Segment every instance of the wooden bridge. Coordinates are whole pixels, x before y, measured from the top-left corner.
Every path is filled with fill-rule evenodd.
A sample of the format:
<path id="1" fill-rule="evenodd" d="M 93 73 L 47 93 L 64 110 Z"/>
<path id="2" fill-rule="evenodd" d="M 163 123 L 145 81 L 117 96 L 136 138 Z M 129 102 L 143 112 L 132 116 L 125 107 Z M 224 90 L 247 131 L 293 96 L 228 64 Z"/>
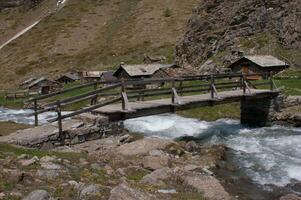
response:
<path id="1" fill-rule="evenodd" d="M 63 120 L 84 113 L 91 113 L 95 115 L 104 115 L 108 117 L 109 121 L 116 121 L 143 116 L 165 113 L 204 106 L 212 106 L 218 104 L 241 101 L 253 97 L 267 99 L 279 95 L 270 75 L 266 80 L 252 81 L 247 81 L 244 74 L 216 74 L 214 75 L 209 75 L 156 79 L 134 80 L 123 80 L 111 82 L 106 82 L 100 81 L 81 85 L 53 93 L 36 97 L 29 100 L 34 106 L 35 125 L 38 126 L 38 120 L 39 114 L 49 111 L 57 111 L 57 117 L 48 121 L 53 122 L 58 121 L 59 132 L 63 133 Z M 76 105 L 83 102 L 86 107 L 75 110 L 67 114 L 62 114 L 63 107 L 72 105 Z M 61 96 L 66 96 L 69 92 L 77 95 L 69 95 L 66 99 Z M 268 76 L 260 74 L 263 78 Z M 251 119 L 249 116 L 244 119 Z M 253 75 L 258 77 L 258 74 Z"/>

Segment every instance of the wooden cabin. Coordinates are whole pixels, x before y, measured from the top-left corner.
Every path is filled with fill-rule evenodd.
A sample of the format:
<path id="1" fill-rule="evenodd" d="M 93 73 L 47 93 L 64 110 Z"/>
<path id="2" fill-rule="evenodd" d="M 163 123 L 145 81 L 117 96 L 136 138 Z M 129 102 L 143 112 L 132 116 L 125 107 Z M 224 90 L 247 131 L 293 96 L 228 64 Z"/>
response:
<path id="1" fill-rule="evenodd" d="M 79 78 L 78 74 L 72 73 L 67 73 L 61 76 L 57 79 L 56 80 L 57 82 L 66 84 L 69 83 L 74 82 L 80 80 L 80 76 Z"/>
<path id="2" fill-rule="evenodd" d="M 44 77 L 41 77 L 30 84 L 27 89 L 31 92 L 39 92 L 41 94 L 48 94 L 52 92 L 54 92 L 62 88 L 62 85 L 59 83 L 55 81 L 50 80 Z"/>
<path id="3" fill-rule="evenodd" d="M 230 68 L 232 72 L 239 73 L 250 74 L 263 73 L 267 73 L 276 74 L 289 67 L 289 65 L 283 61 L 282 61 L 277 58 L 270 55 L 255 55 L 253 56 L 245 56 L 241 58 L 235 62 L 229 65 L 228 68 Z M 253 79 L 258 80 L 266 77 L 257 76 L 247 76 L 247 79 Z"/>
<path id="4" fill-rule="evenodd" d="M 163 78 L 168 77 L 168 73 L 163 69 L 166 69 L 171 66 L 169 65 L 157 64 L 145 64 L 133 65 L 129 65 L 121 64 L 118 68 L 114 73 L 113 75 L 119 79 L 128 79 L 133 80 L 147 78 Z"/>

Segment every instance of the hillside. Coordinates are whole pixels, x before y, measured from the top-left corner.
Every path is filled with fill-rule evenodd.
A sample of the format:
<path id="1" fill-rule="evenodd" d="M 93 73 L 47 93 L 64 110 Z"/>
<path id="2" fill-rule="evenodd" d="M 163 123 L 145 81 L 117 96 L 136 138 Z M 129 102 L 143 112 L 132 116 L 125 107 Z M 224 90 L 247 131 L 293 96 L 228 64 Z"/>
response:
<path id="1" fill-rule="evenodd" d="M 185 35 L 179 42 L 176 49 L 176 62 L 181 66 L 188 66 L 199 67 L 208 59 L 212 60 L 216 66 L 225 66 L 236 57 L 236 53 L 240 51 L 246 54 L 271 54 L 287 61 L 296 66 L 301 66 L 301 8 L 300 0 L 266 0 L 262 1 L 254 0 L 238 0 L 230 1 L 206 0 L 199 4 L 197 8 L 193 10 L 193 13 L 189 21 Z"/>
<path id="2" fill-rule="evenodd" d="M 34 74 L 54 76 L 71 68 L 80 69 L 100 69 L 111 68 L 116 64 L 122 61 L 129 63 L 136 63 L 141 62 L 145 54 L 154 55 L 162 55 L 167 57 L 169 62 L 173 60 L 174 47 L 176 43 L 183 34 L 188 19 L 191 14 L 191 9 L 199 3 L 199 0 L 167 0 L 163 1 L 149 0 L 68 0 L 65 6 L 57 12 L 53 12 L 46 16 L 39 24 L 22 36 L 0 50 L 0 69 L 2 72 L 2 77 L 0 81 L 0 85 L 4 88 L 11 86 L 23 79 Z M 5 27 L 0 30 L 2 35 L 13 35 L 12 32 L 16 32 L 16 25 L 22 24 L 25 20 L 29 24 L 32 15 L 40 16 L 44 15 L 46 7 L 50 10 L 51 6 L 42 6 L 56 1 L 44 0 L 41 4 L 33 8 L 17 8 L 0 11 L 0 24 L 11 22 Z M 3 30 L 13 30 L 11 32 Z M 2 16 L 6 16 L 5 20 Z"/>

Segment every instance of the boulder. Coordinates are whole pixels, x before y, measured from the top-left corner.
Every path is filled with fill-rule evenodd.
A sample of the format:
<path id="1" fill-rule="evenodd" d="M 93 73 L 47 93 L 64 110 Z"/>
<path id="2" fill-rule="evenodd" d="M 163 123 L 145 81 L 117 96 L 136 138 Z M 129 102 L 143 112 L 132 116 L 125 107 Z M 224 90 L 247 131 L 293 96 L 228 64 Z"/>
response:
<path id="1" fill-rule="evenodd" d="M 79 192 L 79 196 L 81 200 L 88 199 L 90 199 L 92 197 L 96 197 L 101 195 L 100 190 L 100 189 L 97 185 L 91 184 L 90 185 L 86 185 L 82 186 L 80 191 Z"/>
<path id="2" fill-rule="evenodd" d="M 118 186 L 114 188 L 111 190 L 111 194 L 109 200 L 154 200 L 158 199 L 156 198 L 152 195 L 144 192 L 137 189 L 132 189 L 134 188 L 129 187 L 129 185 L 125 183 L 123 183 Z"/>
<path id="3" fill-rule="evenodd" d="M 169 157 L 167 156 L 146 156 L 145 158 L 144 156 L 142 163 L 144 168 L 148 169 L 153 170 L 159 169 L 165 167 L 170 167 L 171 165 L 171 161 Z"/>
<path id="4" fill-rule="evenodd" d="M 231 198 L 229 194 L 228 194 L 220 183 L 216 178 L 212 176 L 208 176 L 197 174 L 192 174 L 188 175 L 184 175 L 182 178 L 183 178 L 183 184 L 184 184 L 195 189 L 205 197 L 211 200 L 230 200 Z"/>
<path id="5" fill-rule="evenodd" d="M 51 198 L 47 191 L 43 190 L 35 190 L 33 191 L 24 198 L 22 199 L 25 200 L 50 200 Z"/>
<path id="6" fill-rule="evenodd" d="M 153 172 L 150 174 L 144 176 L 140 182 L 140 183 L 145 184 L 153 185 L 155 186 L 159 186 L 164 185 L 164 183 L 163 181 L 171 177 L 173 173 L 173 171 L 169 168 L 161 168 L 163 169 L 158 169 Z"/>
<path id="7" fill-rule="evenodd" d="M 151 150 L 158 149 L 163 149 L 174 142 L 172 140 L 168 140 L 156 138 L 143 138 L 145 139 L 138 140 L 134 142 L 125 144 L 117 148 L 118 153 L 119 153 L 125 156 L 126 156 L 147 155 Z"/>

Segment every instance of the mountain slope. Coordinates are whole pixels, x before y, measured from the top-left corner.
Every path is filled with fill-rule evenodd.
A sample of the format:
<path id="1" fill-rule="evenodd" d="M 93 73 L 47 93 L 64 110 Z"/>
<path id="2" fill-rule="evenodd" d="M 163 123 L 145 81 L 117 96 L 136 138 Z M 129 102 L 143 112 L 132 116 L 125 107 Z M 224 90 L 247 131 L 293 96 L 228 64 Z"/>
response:
<path id="1" fill-rule="evenodd" d="M 176 50 L 176 62 L 181 66 L 188 66 L 199 67 L 208 59 L 214 60 L 218 66 L 227 65 L 232 59 L 230 55 L 234 52 L 239 50 L 247 53 L 256 54 L 271 54 L 281 58 L 289 60 L 296 65 L 301 65 L 301 5 L 299 0 L 207 0 L 203 0 L 194 11 L 189 21 L 185 35 L 178 44 Z"/>
<path id="2" fill-rule="evenodd" d="M 166 0 L 162 1 L 152 0 L 69 0 L 65 6 L 59 11 L 48 16 L 30 31 L 7 46 L 0 50 L 0 69 L 4 74 L 5 78 L 0 80 L 0 84 L 4 87 L 10 86 L 18 81 L 33 74 L 45 75 L 49 74 L 53 76 L 72 68 L 83 69 L 100 69 L 111 68 L 116 64 L 122 61 L 130 63 L 137 63 L 142 61 L 144 54 L 157 55 L 163 55 L 167 57 L 169 61 L 173 61 L 173 52 L 175 43 L 183 33 L 187 20 L 191 14 L 191 10 L 200 0 Z"/>

